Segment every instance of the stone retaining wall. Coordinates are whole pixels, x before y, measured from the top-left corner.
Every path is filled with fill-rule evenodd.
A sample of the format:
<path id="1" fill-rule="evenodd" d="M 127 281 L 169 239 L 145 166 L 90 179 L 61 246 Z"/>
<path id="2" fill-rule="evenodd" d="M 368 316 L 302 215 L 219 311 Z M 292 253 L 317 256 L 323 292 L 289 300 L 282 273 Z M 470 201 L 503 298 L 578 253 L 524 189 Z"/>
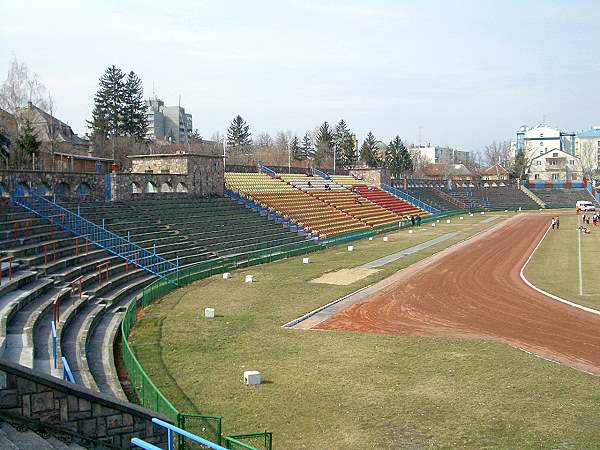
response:
<path id="1" fill-rule="evenodd" d="M 134 436 L 156 445 L 166 444 L 167 440 L 166 430 L 151 423 L 152 416 L 170 422 L 168 418 L 139 406 L 84 388 L 3 360 L 0 364 L 0 412 L 7 416 L 12 416 L 19 420 L 25 420 L 52 428 L 69 430 L 84 440 L 89 439 L 102 442 L 120 449 L 132 449 L 130 442 Z"/>

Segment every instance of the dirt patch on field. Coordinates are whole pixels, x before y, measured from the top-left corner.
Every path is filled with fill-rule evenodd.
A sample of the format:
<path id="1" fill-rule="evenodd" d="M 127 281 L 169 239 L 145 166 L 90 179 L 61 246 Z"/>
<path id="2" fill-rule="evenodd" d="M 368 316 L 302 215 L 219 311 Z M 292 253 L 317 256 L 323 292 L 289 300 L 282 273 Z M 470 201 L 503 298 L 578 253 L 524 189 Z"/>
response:
<path id="1" fill-rule="evenodd" d="M 317 283 L 339 285 L 349 285 L 357 281 L 365 278 L 377 272 L 377 269 L 361 268 L 357 268 L 345 269 L 341 269 L 337 271 L 327 273 L 315 279 L 311 280 L 312 283 Z"/>
<path id="2" fill-rule="evenodd" d="M 416 264 L 393 275 L 379 291 L 362 302 L 346 308 L 331 319 L 320 324 L 316 328 L 330 330 L 351 330 L 407 335 L 448 336 L 500 340 L 548 359 L 561 362 L 579 369 L 600 374 L 600 317 L 553 300 L 529 287 L 520 277 L 520 270 L 548 227 L 548 215 L 520 215 L 431 259 Z"/>

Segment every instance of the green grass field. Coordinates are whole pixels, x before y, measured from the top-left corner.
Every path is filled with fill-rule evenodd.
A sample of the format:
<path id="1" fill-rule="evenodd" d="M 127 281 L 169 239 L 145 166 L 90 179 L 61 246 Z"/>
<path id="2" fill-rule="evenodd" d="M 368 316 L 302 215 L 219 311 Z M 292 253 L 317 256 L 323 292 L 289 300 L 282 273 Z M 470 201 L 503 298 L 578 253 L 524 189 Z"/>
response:
<path id="1" fill-rule="evenodd" d="M 580 220 L 575 214 L 561 216 L 561 230 L 549 232 L 526 268 L 524 272 L 525 277 L 536 286 L 555 295 L 580 304 L 600 309 L 600 272 L 597 268 L 600 255 L 600 227 L 589 226 L 591 234 L 580 234 L 577 230 Z M 580 266 L 579 259 L 581 249 L 581 291 L 580 288 Z M 578 245 L 581 238 L 581 246 Z"/>
<path id="2" fill-rule="evenodd" d="M 405 231 L 390 234 L 390 242 L 384 243 L 380 237 L 355 242 L 355 252 L 347 253 L 345 245 L 311 254 L 311 264 L 303 265 L 300 257 L 235 272 L 232 281 L 214 277 L 175 291 L 145 311 L 131 338 L 135 353 L 156 384 L 181 411 L 224 415 L 224 432 L 274 431 L 274 449 L 458 448 L 594 448 L 600 440 L 597 418 L 600 413 L 600 379 L 532 356 L 499 343 L 467 340 L 401 337 L 360 333 L 285 330 L 279 326 L 295 317 L 380 279 L 494 224 L 479 224 L 484 217 L 477 216 L 421 229 L 412 235 Z M 372 276 L 347 286 L 309 283 L 313 279 L 333 269 L 353 267 L 456 229 L 462 235 L 390 264 Z M 240 383 L 243 370 L 260 369 L 265 383 L 250 388 Z M 212 321 L 202 318 L 205 306 L 215 307 L 218 317 Z M 243 284 L 244 274 L 255 274 L 256 284 Z"/>

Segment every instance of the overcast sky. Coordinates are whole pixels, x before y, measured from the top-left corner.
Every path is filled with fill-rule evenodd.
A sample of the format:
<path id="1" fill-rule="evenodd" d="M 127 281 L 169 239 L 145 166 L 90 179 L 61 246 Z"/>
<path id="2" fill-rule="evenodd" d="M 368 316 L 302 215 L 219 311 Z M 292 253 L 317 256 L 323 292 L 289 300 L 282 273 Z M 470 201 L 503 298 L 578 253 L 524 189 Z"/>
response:
<path id="1" fill-rule="evenodd" d="M 11 59 L 16 56 L 40 76 L 55 98 L 56 114 L 83 135 L 100 75 L 112 63 L 126 71 L 133 70 L 143 79 L 146 98 L 155 94 L 167 104 L 177 105 L 178 97 L 203 137 L 209 138 L 214 131 L 224 131 L 235 114 L 241 114 L 249 123 L 252 134 L 290 129 L 300 134 L 326 120 L 333 124 L 343 117 L 361 141 L 368 130 L 387 143 L 396 133 L 409 142 L 423 141 L 475 151 L 493 140 L 511 139 L 519 125 L 541 123 L 577 131 L 600 123 L 600 11 L 594 1 L 373 1 L 282 0 L 278 1 L 124 0 L 86 1 L 39 1 L 3 2 L 0 26 L 0 80 L 4 79 Z"/>

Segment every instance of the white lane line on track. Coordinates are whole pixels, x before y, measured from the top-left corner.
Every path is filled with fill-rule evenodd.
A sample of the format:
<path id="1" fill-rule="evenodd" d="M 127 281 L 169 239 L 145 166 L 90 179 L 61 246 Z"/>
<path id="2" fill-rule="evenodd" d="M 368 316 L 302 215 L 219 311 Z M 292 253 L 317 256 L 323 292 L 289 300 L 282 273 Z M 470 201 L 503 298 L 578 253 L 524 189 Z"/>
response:
<path id="1" fill-rule="evenodd" d="M 527 265 L 530 261 L 542 243 L 551 228 L 550 229 L 550 225 L 522 267 L 520 271 L 520 277 L 528 286 L 542 294 L 552 299 L 573 307 L 596 315 L 600 315 L 600 311 L 593 308 L 588 307 L 569 301 L 545 291 L 537 287 L 527 280 L 527 279 L 524 275 L 524 271 Z"/>
<path id="2" fill-rule="evenodd" d="M 580 296 L 583 296 L 583 284 L 582 267 L 581 246 L 581 233 L 578 229 L 577 233 L 578 235 L 578 252 L 579 274 L 579 286 Z"/>

